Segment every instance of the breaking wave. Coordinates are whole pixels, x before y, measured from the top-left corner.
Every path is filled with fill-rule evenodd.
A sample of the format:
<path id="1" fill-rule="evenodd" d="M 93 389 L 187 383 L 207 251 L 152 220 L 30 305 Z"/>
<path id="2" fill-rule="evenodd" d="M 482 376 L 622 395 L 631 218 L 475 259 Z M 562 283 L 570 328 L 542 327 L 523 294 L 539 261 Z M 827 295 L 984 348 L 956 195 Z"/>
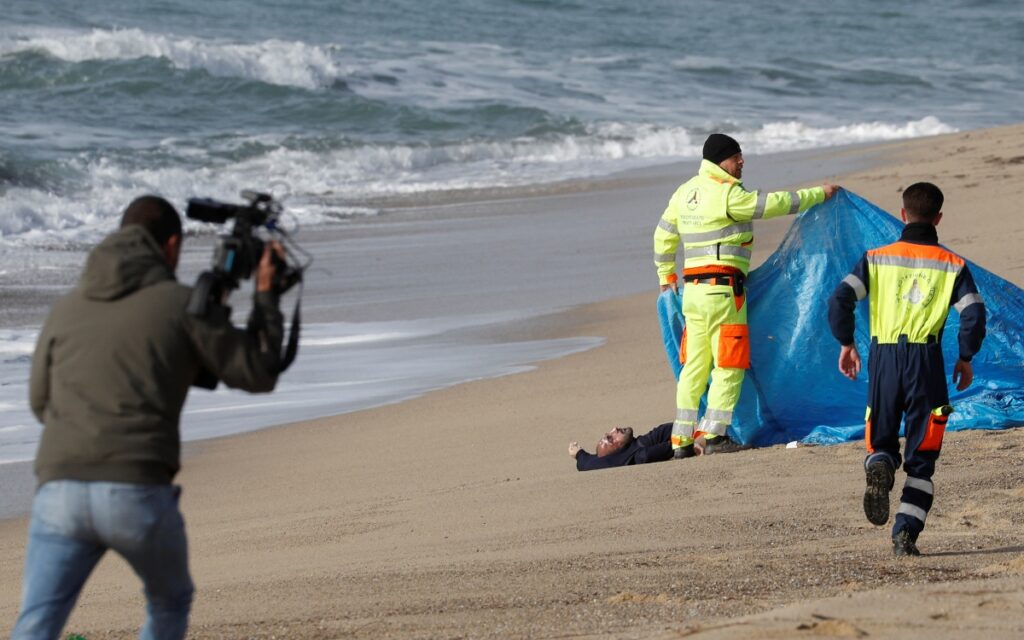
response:
<path id="1" fill-rule="evenodd" d="M 620 170 L 699 156 L 704 134 L 681 128 L 664 128 L 643 124 L 602 123 L 589 126 L 584 134 L 504 141 L 479 141 L 434 145 L 356 145 L 325 151 L 319 148 L 287 148 L 264 136 L 259 142 L 271 150 L 243 161 L 226 163 L 193 150 L 170 166 L 138 167 L 104 157 L 68 161 L 64 168 L 72 187 L 59 190 L 40 188 L 30 166 L 23 172 L 7 171 L 20 179 L 6 185 L 0 204 L 0 242 L 35 245 L 59 245 L 74 242 L 91 242 L 105 233 L 126 202 L 144 192 L 160 193 L 181 207 L 189 197 L 200 195 L 231 199 L 244 188 L 270 189 L 289 196 L 289 210 L 303 224 L 328 223 L 376 213 L 375 209 L 358 203 L 391 196 L 455 190 L 519 186 L 599 176 Z M 796 122 L 771 123 L 754 130 L 733 132 L 743 143 L 745 154 L 759 154 L 947 133 L 954 130 L 931 116 L 904 124 L 862 123 L 819 129 Z M 52 182 L 53 166 L 42 167 Z"/>
<path id="2" fill-rule="evenodd" d="M 353 71 L 334 59 L 339 47 L 310 45 L 302 42 L 289 42 L 275 39 L 249 44 L 210 41 L 195 38 L 158 35 L 137 29 L 94 29 L 88 32 L 49 30 L 8 35 L 0 41 L 0 56 L 26 52 L 40 52 L 61 60 L 75 63 L 93 60 L 130 60 L 149 57 L 166 59 L 179 69 L 202 69 L 214 76 L 247 78 L 273 84 L 313 89 L 329 85 Z"/>

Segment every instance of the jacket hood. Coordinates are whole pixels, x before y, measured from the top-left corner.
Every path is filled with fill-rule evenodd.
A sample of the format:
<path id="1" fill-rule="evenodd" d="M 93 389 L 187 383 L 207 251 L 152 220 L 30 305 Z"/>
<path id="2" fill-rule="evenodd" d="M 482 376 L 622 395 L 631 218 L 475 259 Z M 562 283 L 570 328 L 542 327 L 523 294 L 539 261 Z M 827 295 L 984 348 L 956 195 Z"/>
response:
<path id="1" fill-rule="evenodd" d="M 167 262 L 162 250 L 142 226 L 130 225 L 108 236 L 90 252 L 78 287 L 87 298 L 95 300 L 115 300 L 133 292 L 162 281 L 175 279 L 173 270 Z"/>

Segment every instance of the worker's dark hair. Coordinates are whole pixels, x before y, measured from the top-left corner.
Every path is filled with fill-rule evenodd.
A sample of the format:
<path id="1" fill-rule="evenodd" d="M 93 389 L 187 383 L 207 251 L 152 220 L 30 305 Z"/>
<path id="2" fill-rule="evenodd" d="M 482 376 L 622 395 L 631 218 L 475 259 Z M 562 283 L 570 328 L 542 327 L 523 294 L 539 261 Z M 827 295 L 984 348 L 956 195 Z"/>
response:
<path id="1" fill-rule="evenodd" d="M 156 242 L 162 247 L 171 237 L 182 234 L 182 224 L 179 214 L 171 204 L 162 197 L 151 195 L 146 195 L 137 198 L 130 203 L 124 211 L 121 221 L 121 228 L 131 225 L 139 225 L 146 229 Z"/>
<path id="2" fill-rule="evenodd" d="M 943 192 L 935 185 L 927 182 L 921 182 L 910 185 L 903 191 L 903 206 L 909 219 L 916 221 L 932 222 L 941 211 L 944 200 Z"/>

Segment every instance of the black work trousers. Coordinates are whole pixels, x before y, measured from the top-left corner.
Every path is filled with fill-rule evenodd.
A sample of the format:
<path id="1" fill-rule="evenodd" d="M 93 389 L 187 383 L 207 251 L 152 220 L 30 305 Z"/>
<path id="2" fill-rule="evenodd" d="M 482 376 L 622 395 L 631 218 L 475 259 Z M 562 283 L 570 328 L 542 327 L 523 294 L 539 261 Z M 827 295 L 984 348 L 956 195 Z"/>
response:
<path id="1" fill-rule="evenodd" d="M 902 336 L 896 344 L 882 344 L 872 341 L 868 366 L 869 390 L 865 440 L 869 454 L 868 462 L 885 456 L 896 469 L 902 464 L 907 476 L 893 530 L 893 535 L 906 528 L 914 538 L 923 530 L 926 517 L 932 505 L 934 490 L 931 480 L 941 448 L 947 416 L 943 409 L 949 402 L 941 345 L 934 338 L 923 344 L 910 343 Z M 905 438 L 904 455 L 901 460 L 899 439 L 901 420 L 904 424 Z"/>

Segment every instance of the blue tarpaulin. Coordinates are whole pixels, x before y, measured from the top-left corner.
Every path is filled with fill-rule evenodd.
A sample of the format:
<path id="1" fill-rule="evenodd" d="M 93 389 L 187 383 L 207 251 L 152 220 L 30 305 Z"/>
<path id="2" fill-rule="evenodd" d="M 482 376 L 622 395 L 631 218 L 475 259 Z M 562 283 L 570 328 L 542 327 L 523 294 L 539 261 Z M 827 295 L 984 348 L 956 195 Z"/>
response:
<path id="1" fill-rule="evenodd" d="M 830 200 L 807 211 L 796 219 L 778 250 L 748 276 L 748 318 L 751 340 L 751 362 L 729 434 L 738 441 L 764 446 L 798 440 L 809 443 L 830 444 L 863 438 L 867 391 L 867 357 L 869 344 L 868 301 L 858 304 L 856 344 L 865 365 L 855 382 L 846 379 L 837 368 L 839 345 L 830 332 L 827 319 L 827 299 L 865 251 L 897 241 L 904 225 L 890 214 L 845 189 Z M 1000 429 L 1024 424 L 1024 290 L 971 262 L 970 268 L 987 309 L 988 333 L 981 350 L 972 361 L 975 381 L 966 391 L 958 392 L 951 386 L 951 403 L 955 409 L 946 429 Z M 667 290 L 658 300 L 658 312 L 670 366 L 679 378 L 678 347 L 682 332 L 681 297 Z M 958 356 L 958 314 L 951 309 L 941 341 L 948 375 Z"/>

